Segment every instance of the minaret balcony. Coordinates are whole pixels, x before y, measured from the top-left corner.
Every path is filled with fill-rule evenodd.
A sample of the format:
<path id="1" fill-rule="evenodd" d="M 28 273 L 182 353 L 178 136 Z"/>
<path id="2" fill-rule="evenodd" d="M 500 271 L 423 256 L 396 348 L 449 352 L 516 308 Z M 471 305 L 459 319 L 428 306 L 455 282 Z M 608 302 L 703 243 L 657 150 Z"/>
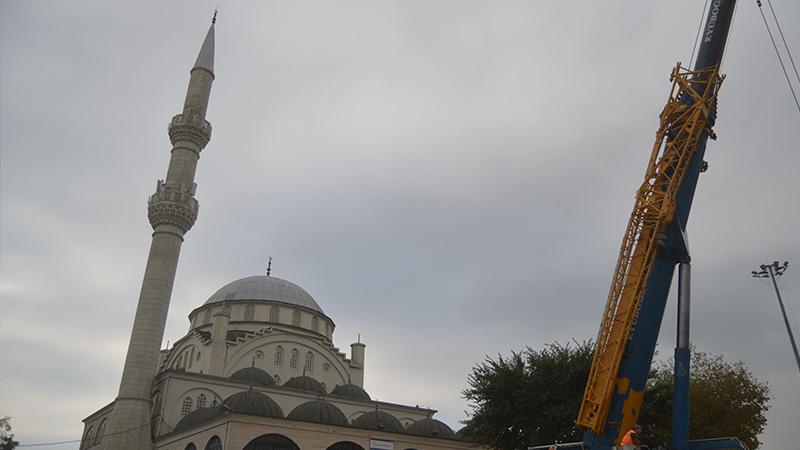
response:
<path id="1" fill-rule="evenodd" d="M 208 143 L 211 137 L 212 128 L 211 124 L 198 114 L 194 113 L 188 114 L 178 114 L 173 117 L 168 127 L 168 132 L 173 145 L 181 141 L 188 141 L 194 143 L 201 149 Z"/>
<path id="2" fill-rule="evenodd" d="M 163 224 L 174 225 L 186 232 L 191 228 L 196 220 L 199 207 L 199 203 L 189 192 L 185 192 L 178 189 L 170 188 L 160 185 L 158 190 L 148 199 L 148 217 L 153 228 Z"/>

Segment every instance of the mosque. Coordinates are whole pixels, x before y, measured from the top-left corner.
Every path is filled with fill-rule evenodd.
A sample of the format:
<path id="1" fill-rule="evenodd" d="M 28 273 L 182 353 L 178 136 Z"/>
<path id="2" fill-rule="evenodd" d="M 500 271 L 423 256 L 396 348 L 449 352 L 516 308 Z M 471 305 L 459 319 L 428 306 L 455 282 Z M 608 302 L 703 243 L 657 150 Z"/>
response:
<path id="1" fill-rule="evenodd" d="M 183 236 L 193 225 L 198 213 L 194 177 L 199 155 L 211 138 L 211 125 L 204 119 L 214 76 L 214 19 L 205 39 L 191 74 L 183 111 L 171 120 L 168 131 L 173 146 L 166 180 L 160 180 L 148 202 L 148 217 L 154 231 L 118 395 L 114 401 L 85 418 L 81 449 L 246 450 L 418 450 L 483 448 L 477 444 L 461 440 L 447 424 L 433 418 L 434 410 L 373 400 L 364 387 L 365 343 L 351 343 L 349 356 L 336 347 L 333 340 L 334 322 L 310 294 L 295 283 L 268 275 L 241 278 L 222 287 L 189 314 L 189 332 L 166 350 L 160 349 Z"/>

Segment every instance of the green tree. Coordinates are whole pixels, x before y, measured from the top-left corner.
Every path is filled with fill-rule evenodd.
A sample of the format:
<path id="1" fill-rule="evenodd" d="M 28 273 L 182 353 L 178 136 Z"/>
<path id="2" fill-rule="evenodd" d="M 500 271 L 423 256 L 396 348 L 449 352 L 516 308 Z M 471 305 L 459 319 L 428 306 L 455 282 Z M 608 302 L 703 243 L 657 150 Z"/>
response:
<path id="1" fill-rule="evenodd" d="M 15 436 L 11 433 L 10 434 L 11 429 L 10 422 L 10 417 L 7 416 L 0 418 L 0 450 L 12 450 L 20 444 L 12 438 Z"/>
<path id="2" fill-rule="evenodd" d="M 507 357 L 488 358 L 474 367 L 468 378 L 469 387 L 462 394 L 470 403 L 472 411 L 461 433 L 467 438 L 505 450 L 523 449 L 530 445 L 578 441 L 582 440 L 582 433 L 575 425 L 593 355 L 593 345 L 590 341 L 571 344 L 548 344 L 541 351 L 530 348 Z M 731 363 L 718 356 L 694 351 L 692 358 L 692 374 L 690 382 L 690 438 L 695 439 L 732 436 L 739 437 L 750 449 L 757 449 L 760 443 L 757 437 L 765 429 L 769 398 L 769 386 L 754 377 L 741 362 Z M 640 420 L 643 426 L 642 442 L 651 446 L 670 442 L 673 386 L 671 365 L 657 362 L 649 377 Z"/>
<path id="3" fill-rule="evenodd" d="M 690 419 L 689 430 L 691 439 L 701 439 L 725 436 L 736 436 L 751 449 L 758 449 L 761 443 L 758 438 L 766 426 L 766 413 L 769 409 L 770 394 L 768 384 L 755 378 L 742 362 L 729 363 L 721 356 L 692 350 L 690 386 Z M 669 442 L 671 430 L 671 417 L 673 386 L 673 369 L 671 364 L 660 363 L 651 372 L 642 409 L 643 439 L 652 444 Z"/>
<path id="4" fill-rule="evenodd" d="M 578 441 L 582 436 L 574 425 L 593 355 L 593 344 L 587 341 L 564 345 L 557 343 L 549 344 L 540 350 L 528 348 L 507 358 L 500 356 L 496 360 L 489 358 L 474 367 L 468 378 L 469 387 L 461 394 L 470 402 L 473 411 L 469 419 L 465 421 L 464 436 L 500 449 L 523 449 L 532 444 Z"/>

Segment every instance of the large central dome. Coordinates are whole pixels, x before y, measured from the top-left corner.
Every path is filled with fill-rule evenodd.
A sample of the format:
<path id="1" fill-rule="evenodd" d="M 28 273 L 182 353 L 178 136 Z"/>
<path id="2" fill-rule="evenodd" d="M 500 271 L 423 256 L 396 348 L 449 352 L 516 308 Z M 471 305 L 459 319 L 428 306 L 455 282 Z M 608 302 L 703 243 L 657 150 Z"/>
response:
<path id="1" fill-rule="evenodd" d="M 254 300 L 275 301 L 305 307 L 324 314 L 321 308 L 309 293 L 294 283 L 274 276 L 251 276 L 234 281 L 221 288 L 208 299 L 205 304 L 237 300 Z"/>

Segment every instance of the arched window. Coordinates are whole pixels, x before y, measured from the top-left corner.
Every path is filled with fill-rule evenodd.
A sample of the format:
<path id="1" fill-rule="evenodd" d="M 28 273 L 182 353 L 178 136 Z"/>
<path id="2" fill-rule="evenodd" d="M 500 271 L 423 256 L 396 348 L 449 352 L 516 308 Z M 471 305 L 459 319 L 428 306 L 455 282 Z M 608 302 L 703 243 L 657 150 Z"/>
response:
<path id="1" fill-rule="evenodd" d="M 272 307 L 270 311 L 270 322 L 277 323 L 279 322 L 279 308 L 276 306 L 272 306 Z"/>
<path id="2" fill-rule="evenodd" d="M 292 325 L 298 327 L 300 326 L 301 322 L 301 316 L 299 311 L 295 310 L 292 315 Z"/>
<path id="3" fill-rule="evenodd" d="M 99 444 L 102 440 L 103 436 L 105 433 L 106 426 L 108 421 L 104 419 L 99 426 L 96 435 L 94 442 L 95 445 Z"/>
<path id="4" fill-rule="evenodd" d="M 283 361 L 284 350 L 282 346 L 281 347 L 280 345 L 276 347 L 274 359 L 274 365 L 280 367 L 282 367 Z"/>
<path id="5" fill-rule="evenodd" d="M 330 336 L 330 326 L 328 322 L 326 320 L 325 325 L 325 334 L 326 336 Z"/>
<path id="6" fill-rule="evenodd" d="M 314 360 L 314 356 L 312 352 L 310 350 L 306 355 L 305 359 L 304 370 L 305 373 L 313 373 Z"/>
<path id="7" fill-rule="evenodd" d="M 184 450 L 196 450 L 196 446 L 192 443 L 191 443 L 187 445 Z"/>
<path id="8" fill-rule="evenodd" d="M 254 439 L 245 446 L 243 450 L 300 450 L 298 445 L 288 438 L 282 435 L 274 434 L 265 434 Z"/>
<path id="9" fill-rule="evenodd" d="M 206 310 L 204 314 L 204 318 L 203 323 L 206 324 L 210 324 L 211 322 L 211 310 L 210 308 Z"/>
<path id="10" fill-rule="evenodd" d="M 206 407 L 207 397 L 202 393 L 198 395 L 197 399 L 196 408 L 198 409 Z"/>
<path id="11" fill-rule="evenodd" d="M 184 400 L 182 404 L 181 413 L 184 416 L 188 415 L 192 410 L 192 407 L 193 403 L 192 398 L 187 396 Z"/>
<path id="12" fill-rule="evenodd" d="M 205 450 L 222 450 L 222 444 L 221 439 L 217 436 L 213 436 L 208 442 L 205 447 Z"/>
<path id="13" fill-rule="evenodd" d="M 274 375 L 274 379 L 276 386 L 280 386 L 281 384 L 281 380 L 279 376 L 278 375 Z"/>
<path id="14" fill-rule="evenodd" d="M 81 448 L 87 448 L 92 446 L 93 445 L 94 431 L 94 427 L 90 426 L 88 429 L 84 438 L 83 444 Z"/>
<path id="15" fill-rule="evenodd" d="M 289 364 L 290 368 L 295 368 L 295 370 L 298 366 L 299 355 L 299 351 L 295 348 L 291 351 Z"/>
<path id="16" fill-rule="evenodd" d="M 250 304 L 245 307 L 245 315 L 244 320 L 247 321 L 253 321 L 254 319 L 254 305 Z"/>
<path id="17" fill-rule="evenodd" d="M 313 331 L 318 332 L 319 332 L 319 320 L 317 316 L 313 316 L 312 321 L 312 327 Z"/>
<path id="18" fill-rule="evenodd" d="M 364 450 L 364 448 L 357 444 L 349 441 L 342 441 L 334 444 L 328 447 L 327 450 Z"/>

